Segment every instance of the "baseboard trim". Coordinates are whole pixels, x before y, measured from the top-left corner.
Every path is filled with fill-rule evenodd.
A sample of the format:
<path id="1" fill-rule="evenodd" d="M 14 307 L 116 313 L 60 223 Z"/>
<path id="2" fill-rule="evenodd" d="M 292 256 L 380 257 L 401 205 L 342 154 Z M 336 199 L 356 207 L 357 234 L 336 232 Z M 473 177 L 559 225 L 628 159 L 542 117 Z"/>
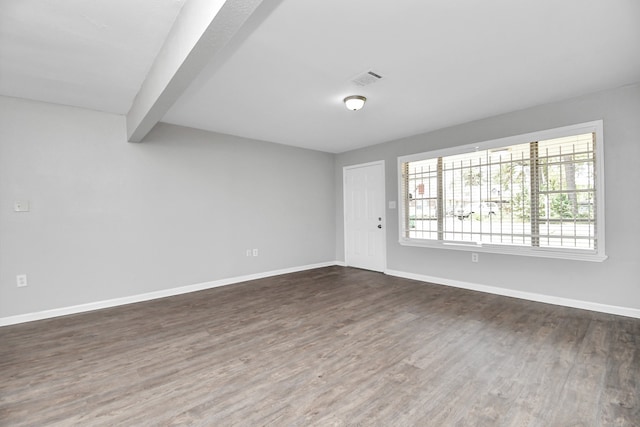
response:
<path id="1" fill-rule="evenodd" d="M 288 268 L 218 280 L 190 285 L 147 293 L 112 299 L 77 305 L 0 318 L 0 327 L 63 316 L 91 311 L 162 298 L 244 282 L 264 278 L 285 274 L 309 270 L 331 266 L 340 265 L 339 261 L 326 262 Z"/>
<path id="2" fill-rule="evenodd" d="M 556 305 L 593 311 L 635 318 L 640 318 L 640 309 L 609 305 L 585 301 L 515 290 L 462 281 L 424 275 L 393 270 L 385 270 L 385 274 L 393 276 L 425 282 L 494 294 Z"/>
<path id="3" fill-rule="evenodd" d="M 0 318 L 0 327 L 80 313 L 167 297 L 264 278 L 285 274 L 332 266 L 345 266 L 344 261 L 332 261 L 288 268 L 218 280 L 130 296 L 24 314 Z M 609 305 L 585 301 L 514 290 L 474 283 L 387 269 L 384 273 L 391 276 L 488 293 L 539 302 L 605 313 L 635 318 L 640 318 L 640 309 Z"/>

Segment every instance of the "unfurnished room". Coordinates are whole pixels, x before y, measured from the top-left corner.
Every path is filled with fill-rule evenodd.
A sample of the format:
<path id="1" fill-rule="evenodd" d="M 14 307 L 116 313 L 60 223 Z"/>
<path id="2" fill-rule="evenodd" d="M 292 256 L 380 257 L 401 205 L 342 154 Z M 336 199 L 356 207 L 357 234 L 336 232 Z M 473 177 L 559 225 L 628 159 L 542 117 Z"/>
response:
<path id="1" fill-rule="evenodd" d="M 4 0 L 0 2 L 0 426 L 512 426 L 551 427 L 640 426 L 640 35 L 640 2 L 633 0 L 414 1 L 328 0 Z"/>

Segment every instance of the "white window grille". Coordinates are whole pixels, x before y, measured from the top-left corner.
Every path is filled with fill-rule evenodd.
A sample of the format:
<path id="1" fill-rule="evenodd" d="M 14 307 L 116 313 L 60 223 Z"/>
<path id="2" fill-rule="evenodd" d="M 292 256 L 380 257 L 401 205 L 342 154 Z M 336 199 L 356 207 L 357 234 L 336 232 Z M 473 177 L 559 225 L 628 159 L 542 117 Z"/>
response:
<path id="1" fill-rule="evenodd" d="M 510 253 L 597 260 L 604 260 L 603 210 L 602 121 L 584 124 L 465 146 L 454 149 L 423 153 L 399 158 L 401 206 L 400 212 L 401 244 L 444 247 L 478 250 L 480 247 L 489 252 Z"/>

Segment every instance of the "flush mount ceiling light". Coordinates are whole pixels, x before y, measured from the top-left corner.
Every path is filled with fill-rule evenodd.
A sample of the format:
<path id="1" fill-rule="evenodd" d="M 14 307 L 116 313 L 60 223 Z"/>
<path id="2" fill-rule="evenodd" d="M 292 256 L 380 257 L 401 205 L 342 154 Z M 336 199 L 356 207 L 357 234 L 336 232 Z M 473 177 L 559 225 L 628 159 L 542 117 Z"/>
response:
<path id="1" fill-rule="evenodd" d="M 353 95 L 345 98 L 344 97 L 344 102 L 347 109 L 355 111 L 360 110 L 364 105 L 366 100 L 365 96 Z"/>

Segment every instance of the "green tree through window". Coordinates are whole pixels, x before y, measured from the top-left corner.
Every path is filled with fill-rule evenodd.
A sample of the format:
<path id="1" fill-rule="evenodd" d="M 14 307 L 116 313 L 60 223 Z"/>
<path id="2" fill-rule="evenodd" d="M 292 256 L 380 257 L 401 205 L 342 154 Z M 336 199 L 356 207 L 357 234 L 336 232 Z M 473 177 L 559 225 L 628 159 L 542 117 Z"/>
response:
<path id="1" fill-rule="evenodd" d="M 598 250 L 596 157 L 597 139 L 595 130 L 516 144 L 491 146 L 458 154 L 414 155 L 406 160 L 400 159 L 402 202 L 402 226 L 401 243 L 414 242 L 473 243 L 477 245 L 581 250 L 594 252 Z"/>

